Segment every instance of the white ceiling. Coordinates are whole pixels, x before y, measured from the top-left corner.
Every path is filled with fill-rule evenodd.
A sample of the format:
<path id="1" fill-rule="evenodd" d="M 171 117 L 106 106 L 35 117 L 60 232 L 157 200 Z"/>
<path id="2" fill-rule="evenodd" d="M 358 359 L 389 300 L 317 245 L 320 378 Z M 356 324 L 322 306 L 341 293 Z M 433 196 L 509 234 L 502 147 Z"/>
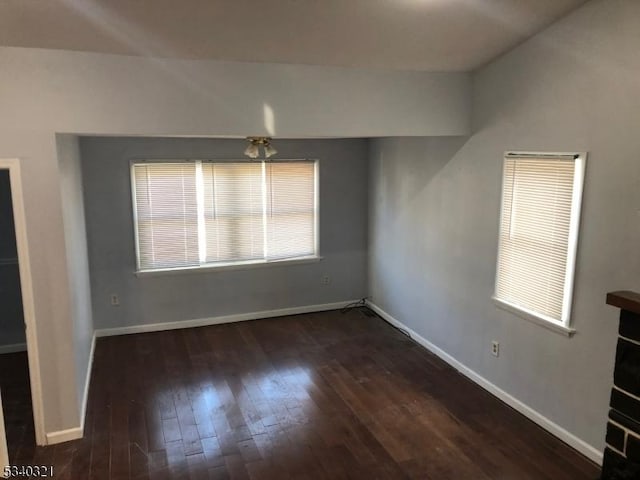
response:
<path id="1" fill-rule="evenodd" d="M 0 45 L 74 50 L 109 53 L 182 58 L 345 66 L 428 71 L 465 71 L 472 70 L 511 48 L 578 6 L 586 0 L 2 0 L 0 4 Z"/>

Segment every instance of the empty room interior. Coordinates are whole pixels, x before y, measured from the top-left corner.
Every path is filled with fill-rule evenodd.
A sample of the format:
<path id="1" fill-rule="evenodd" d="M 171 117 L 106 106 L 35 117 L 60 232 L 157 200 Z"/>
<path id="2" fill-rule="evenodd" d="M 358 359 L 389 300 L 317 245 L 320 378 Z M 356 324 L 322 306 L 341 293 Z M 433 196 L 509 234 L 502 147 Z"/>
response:
<path id="1" fill-rule="evenodd" d="M 111 0 L 5 0 L 0 11 L 0 478 L 82 479 L 272 479 L 589 480 L 640 479 L 640 75 L 640 2 L 633 0 L 269 0 Z"/>

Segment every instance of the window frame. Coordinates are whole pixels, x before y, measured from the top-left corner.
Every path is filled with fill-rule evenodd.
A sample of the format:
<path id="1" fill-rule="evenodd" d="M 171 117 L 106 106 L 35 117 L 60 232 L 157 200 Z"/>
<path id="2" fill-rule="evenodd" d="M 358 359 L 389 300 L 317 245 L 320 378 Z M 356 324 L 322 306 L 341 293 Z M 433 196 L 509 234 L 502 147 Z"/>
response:
<path id="1" fill-rule="evenodd" d="M 252 160 L 232 158 L 200 158 L 137 158 L 129 160 L 129 169 L 132 219 L 133 223 L 135 264 L 134 274 L 139 277 L 179 274 L 200 273 L 221 271 L 240 270 L 273 266 L 296 265 L 314 263 L 324 260 L 320 253 L 320 203 L 319 158 L 300 158 L 265 160 Z M 151 268 L 147 269 L 140 267 L 140 253 L 136 191 L 134 169 L 136 165 L 169 163 L 170 164 L 191 163 L 189 162 L 214 163 L 270 163 L 309 162 L 313 164 L 314 182 L 314 254 L 289 258 L 239 260 L 226 262 L 209 262 L 196 265 L 190 265 L 174 267 Z"/>
<path id="2" fill-rule="evenodd" d="M 574 284 L 579 238 L 580 223 L 584 188 L 587 152 L 550 152 L 528 151 L 504 151 L 501 173 L 501 189 L 498 231 L 494 290 L 491 298 L 496 306 L 513 314 L 555 332 L 568 336 L 575 334 L 576 330 L 571 327 Z M 505 161 L 509 158 L 520 158 L 561 158 L 572 157 L 574 161 L 574 176 L 573 180 L 570 221 L 565 272 L 565 282 L 563 291 L 561 320 L 557 320 L 551 317 L 509 302 L 497 297 L 498 274 L 501 252 L 501 244 L 502 226 L 505 212 L 504 169 Z"/>

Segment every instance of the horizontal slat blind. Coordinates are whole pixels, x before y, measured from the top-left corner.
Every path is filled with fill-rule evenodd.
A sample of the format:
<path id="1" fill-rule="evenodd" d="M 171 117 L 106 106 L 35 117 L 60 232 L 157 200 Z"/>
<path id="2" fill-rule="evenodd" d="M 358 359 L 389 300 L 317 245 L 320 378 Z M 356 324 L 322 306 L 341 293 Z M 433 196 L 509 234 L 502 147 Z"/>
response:
<path id="1" fill-rule="evenodd" d="M 225 262 L 263 258 L 264 254 L 263 189 L 262 167 L 261 163 L 203 163 L 204 209 L 206 236 L 206 262 Z"/>
<path id="2" fill-rule="evenodd" d="M 316 248 L 316 167 L 314 161 L 258 162 L 212 162 L 192 161 L 180 163 L 140 163 L 132 166 L 138 254 L 138 269 L 143 270 L 186 267 L 254 261 L 268 261 L 317 255 Z"/>
<path id="3" fill-rule="evenodd" d="M 503 180 L 503 196 L 496 284 L 496 297 L 508 303 L 558 321 L 562 321 L 567 265 L 567 256 L 570 234 L 575 165 L 575 160 L 560 158 L 506 158 L 504 163 Z"/>
<path id="4" fill-rule="evenodd" d="M 195 163 L 167 163 L 137 164 L 133 166 L 135 197 L 136 226 L 138 243 L 138 268 L 143 269 L 169 268 L 181 266 L 190 266 L 199 264 L 198 239 L 198 217 L 197 212 Z"/>
<path id="5" fill-rule="evenodd" d="M 301 256 L 309 256 L 315 254 L 315 180 L 314 176 L 315 166 L 313 162 L 275 162 L 266 164 L 267 206 L 267 259 L 280 259 Z"/>

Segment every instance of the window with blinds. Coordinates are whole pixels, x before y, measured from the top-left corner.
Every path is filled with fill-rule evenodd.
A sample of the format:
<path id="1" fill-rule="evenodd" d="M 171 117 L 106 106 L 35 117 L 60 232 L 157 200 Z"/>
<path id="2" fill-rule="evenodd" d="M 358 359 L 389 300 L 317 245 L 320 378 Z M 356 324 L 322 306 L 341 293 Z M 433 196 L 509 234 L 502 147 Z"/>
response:
<path id="1" fill-rule="evenodd" d="M 247 263 L 261 263 L 291 259 L 317 257 L 317 162 L 305 161 L 235 162 L 213 162 L 199 161 L 134 163 L 131 168 L 138 271 L 219 266 Z"/>
<path id="2" fill-rule="evenodd" d="M 504 159 L 501 216 L 495 294 L 494 299 L 519 313 L 567 327 L 569 323 L 584 168 L 584 158 L 577 155 L 509 154 Z"/>

